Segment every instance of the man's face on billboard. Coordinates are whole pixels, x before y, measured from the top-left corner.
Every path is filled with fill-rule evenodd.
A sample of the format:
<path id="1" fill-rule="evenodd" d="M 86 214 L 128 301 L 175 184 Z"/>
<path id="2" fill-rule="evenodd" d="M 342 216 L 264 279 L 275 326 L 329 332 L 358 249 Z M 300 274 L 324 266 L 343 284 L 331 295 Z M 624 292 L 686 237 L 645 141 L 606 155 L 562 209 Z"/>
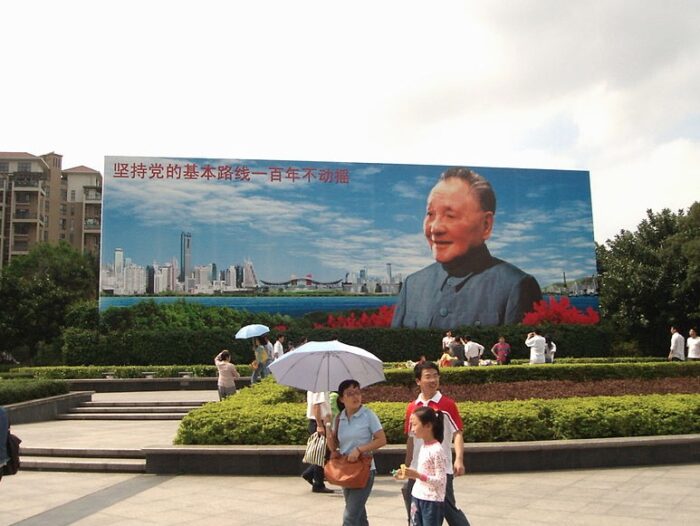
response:
<path id="1" fill-rule="evenodd" d="M 432 190 L 428 198 L 426 215 L 424 221 L 424 233 L 436 262 L 448 264 L 465 255 L 473 248 L 480 246 L 490 237 L 493 224 L 493 213 L 483 211 L 477 197 L 466 182 L 458 178 L 452 178 L 439 182 Z"/>

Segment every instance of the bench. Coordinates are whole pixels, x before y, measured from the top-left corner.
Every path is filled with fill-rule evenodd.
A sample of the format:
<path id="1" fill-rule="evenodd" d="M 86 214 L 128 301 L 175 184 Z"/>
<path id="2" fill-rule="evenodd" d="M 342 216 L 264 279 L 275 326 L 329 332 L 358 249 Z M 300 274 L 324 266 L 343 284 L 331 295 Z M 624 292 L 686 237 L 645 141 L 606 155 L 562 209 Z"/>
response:
<path id="1" fill-rule="evenodd" d="M 177 374 L 182 378 L 190 378 L 194 376 L 194 373 L 191 371 L 181 371 Z"/>
<path id="2" fill-rule="evenodd" d="M 101 373 L 103 378 L 108 379 L 114 379 L 114 378 L 116 374 L 114 371 L 105 371 Z"/>
<path id="3" fill-rule="evenodd" d="M 155 372 L 147 371 L 142 371 L 141 373 L 144 378 L 154 378 L 156 373 Z"/>

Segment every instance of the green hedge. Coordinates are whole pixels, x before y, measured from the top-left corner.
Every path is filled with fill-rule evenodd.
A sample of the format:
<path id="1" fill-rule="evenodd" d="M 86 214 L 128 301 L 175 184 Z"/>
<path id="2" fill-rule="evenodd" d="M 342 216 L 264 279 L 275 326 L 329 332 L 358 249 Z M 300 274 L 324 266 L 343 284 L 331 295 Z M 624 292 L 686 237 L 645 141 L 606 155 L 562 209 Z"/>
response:
<path id="1" fill-rule="evenodd" d="M 115 378 L 142 378 L 144 371 L 154 372 L 156 378 L 165 378 L 178 377 L 180 371 L 191 371 L 195 377 L 217 377 L 217 368 L 213 365 L 181 365 L 153 366 L 148 365 L 144 366 L 61 366 L 39 367 L 18 367 L 13 370 L 14 374 L 30 375 L 36 378 L 53 379 L 89 379 L 102 378 L 104 372 L 114 372 Z M 250 365 L 236 365 L 238 371 L 241 376 L 250 376 L 252 372 Z"/>
<path id="2" fill-rule="evenodd" d="M 250 340 L 234 340 L 235 329 L 212 328 L 202 329 L 179 328 L 157 329 L 129 329 L 102 333 L 74 327 L 64 330 L 63 357 L 65 365 L 110 364 L 114 365 L 183 364 L 209 363 L 215 355 L 223 349 L 230 349 L 234 363 L 249 363 L 254 359 Z M 304 337 L 316 341 L 339 339 L 345 343 L 366 349 L 386 362 L 404 362 L 409 359 L 415 360 L 422 354 L 433 360 L 439 359 L 443 331 L 432 329 L 326 329 L 300 330 L 292 326 L 286 332 L 289 341 L 298 342 Z M 611 334 L 601 326 L 562 326 L 550 330 L 559 348 L 558 355 L 564 357 L 607 357 L 610 353 Z M 530 352 L 524 344 L 525 335 L 531 328 L 517 325 L 500 327 L 479 327 L 454 331 L 468 334 L 488 348 L 497 341 L 499 335 L 503 333 L 513 346 L 513 359 L 527 359 Z"/>
<path id="3" fill-rule="evenodd" d="M 623 436 L 643 436 L 700 433 L 700 394 L 686 395 L 658 395 L 578 398 L 495 402 L 462 402 L 457 405 L 464 422 L 464 434 L 466 442 L 487 442 L 599 438 Z M 249 389 L 243 390 L 222 402 L 213 402 L 191 412 L 182 420 L 175 439 L 176 444 L 206 444 L 210 445 L 233 444 L 267 445 L 305 444 L 308 437 L 305 403 L 301 392 L 277 385 L 273 380 L 267 379 Z M 367 404 L 378 416 L 384 428 L 389 443 L 399 444 L 405 442 L 403 426 L 406 403 L 374 403 Z"/>
<path id="4" fill-rule="evenodd" d="M 30 380 L 22 379 L 9 379 L 0 381 L 0 405 L 6 405 L 36 399 L 65 394 L 69 392 L 69 388 L 66 383 L 58 381 L 46 380 L 38 380 L 34 379 Z"/>
<path id="5" fill-rule="evenodd" d="M 65 365 L 158 365 L 181 364 L 213 364 L 213 359 L 222 349 L 228 349 L 231 353 L 233 363 L 249 364 L 253 359 L 253 351 L 248 340 L 234 340 L 232 331 L 221 329 L 198 330 L 176 329 L 165 331 L 129 331 L 99 336 L 93 331 L 71 328 L 64 331 L 63 359 Z"/>
<path id="6" fill-rule="evenodd" d="M 700 362 L 667 362 L 613 363 L 543 364 L 539 365 L 520 365 L 473 367 L 449 367 L 441 369 L 441 383 L 446 384 L 469 384 L 545 380 L 592 381 L 607 379 L 646 379 L 676 377 L 700 377 Z M 385 370 L 387 383 L 397 385 L 414 385 L 415 378 L 412 370 L 406 368 Z"/>
<path id="7" fill-rule="evenodd" d="M 441 369 L 442 384 L 504 383 L 520 381 L 545 380 L 593 381 L 607 379 L 647 379 L 677 377 L 700 377 L 700 362 L 644 361 L 646 362 L 572 363 L 550 364 L 533 366 L 529 365 L 496 366 L 480 367 L 454 367 Z M 192 371 L 196 377 L 215 377 L 217 373 L 215 365 L 147 365 L 123 366 L 104 365 L 80 366 L 15 367 L 10 374 L 15 375 L 32 375 L 37 378 L 66 379 L 101 378 L 104 372 L 112 370 L 117 378 L 140 378 L 143 371 L 153 371 L 156 377 L 177 377 L 180 371 Z M 384 369 L 388 385 L 411 385 L 415 383 L 413 369 L 403 368 Z M 242 376 L 250 376 L 252 372 L 250 366 L 237 364 L 237 369 Z"/>
<path id="8" fill-rule="evenodd" d="M 308 438 L 308 423 L 306 416 L 305 393 L 278 384 L 271 378 L 267 378 L 247 389 L 239 390 L 236 395 L 230 397 L 221 402 L 208 403 L 186 415 L 181 422 L 174 443 L 179 444 L 294 444 L 305 443 Z"/>

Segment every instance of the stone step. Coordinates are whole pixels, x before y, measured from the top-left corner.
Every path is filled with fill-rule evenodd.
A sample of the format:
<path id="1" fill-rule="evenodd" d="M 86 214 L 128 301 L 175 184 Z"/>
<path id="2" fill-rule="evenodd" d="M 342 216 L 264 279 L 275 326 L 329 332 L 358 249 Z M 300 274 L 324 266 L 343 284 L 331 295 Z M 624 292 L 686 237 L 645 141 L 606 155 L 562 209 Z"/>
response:
<path id="1" fill-rule="evenodd" d="M 68 457 L 91 458 L 102 458 L 123 459 L 127 458 L 134 459 L 144 459 L 146 454 L 140 449 L 108 449 L 90 448 L 86 449 L 82 448 L 54 448 L 32 447 L 26 447 L 20 446 L 20 456 L 23 460 L 26 457 Z"/>
<path id="2" fill-rule="evenodd" d="M 78 406 L 70 410 L 68 414 L 93 414 L 102 413 L 106 414 L 141 413 L 181 413 L 185 414 L 192 410 L 197 408 L 199 406 L 168 406 L 146 407 L 148 406 L 134 407 L 117 406 L 111 407 L 88 407 Z"/>
<path id="3" fill-rule="evenodd" d="M 37 457 L 26 455 L 20 455 L 20 470 L 47 471 L 101 472 L 140 473 L 146 473 L 146 463 L 145 459 L 112 458 L 90 458 L 68 457 Z"/>
<path id="4" fill-rule="evenodd" d="M 181 420 L 185 415 L 185 413 L 142 413 L 102 413 L 90 414 L 68 413 L 56 415 L 56 419 L 61 420 Z"/>
<path id="5" fill-rule="evenodd" d="M 181 406 L 192 407 L 200 407 L 208 401 L 195 400 L 196 401 L 122 401 L 100 402 L 84 402 L 79 405 L 82 407 L 177 407 Z"/>

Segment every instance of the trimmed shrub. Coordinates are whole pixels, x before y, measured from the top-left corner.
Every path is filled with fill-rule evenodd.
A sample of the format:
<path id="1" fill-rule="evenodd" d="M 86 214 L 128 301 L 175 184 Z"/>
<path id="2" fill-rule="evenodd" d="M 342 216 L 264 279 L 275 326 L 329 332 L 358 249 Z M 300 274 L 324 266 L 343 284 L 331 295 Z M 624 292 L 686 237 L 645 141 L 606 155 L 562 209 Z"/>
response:
<path id="1" fill-rule="evenodd" d="M 546 440 L 624 436 L 641 436 L 696 433 L 700 432 L 700 394 L 685 395 L 659 395 L 577 398 L 496 402 L 463 402 L 457 404 L 464 423 L 464 434 L 466 442 L 488 442 Z M 182 420 L 175 440 L 175 444 L 300 444 L 305 444 L 308 436 L 303 392 L 277 385 L 273 379 L 269 378 L 221 402 L 213 402 L 191 412 Z M 378 416 L 383 425 L 389 443 L 403 444 L 406 438 L 403 431 L 406 403 L 375 402 L 367 404 Z"/>
<path id="2" fill-rule="evenodd" d="M 0 381 L 0 405 L 6 405 L 36 399 L 59 395 L 68 393 L 69 389 L 66 383 L 58 381 L 44 380 L 9 379 Z"/>
<path id="3" fill-rule="evenodd" d="M 181 422 L 175 440 L 175 444 L 292 444 L 305 443 L 308 438 L 308 428 L 305 403 L 301 403 L 304 399 L 305 393 L 278 385 L 272 378 L 267 378 L 248 389 L 241 390 L 221 402 L 212 402 L 187 414 Z"/>
<path id="4" fill-rule="evenodd" d="M 136 366 L 110 366 L 69 366 L 47 367 L 18 367 L 13 369 L 12 373 L 32 376 L 36 378 L 53 379 L 87 379 L 102 378 L 104 372 L 114 372 L 115 378 L 141 378 L 145 369 L 154 373 L 156 378 L 169 378 L 178 377 L 180 371 L 191 371 L 195 377 L 216 377 L 218 373 L 215 365 L 200 365 Z M 250 376 L 252 372 L 250 365 L 235 365 L 241 376 Z"/>

